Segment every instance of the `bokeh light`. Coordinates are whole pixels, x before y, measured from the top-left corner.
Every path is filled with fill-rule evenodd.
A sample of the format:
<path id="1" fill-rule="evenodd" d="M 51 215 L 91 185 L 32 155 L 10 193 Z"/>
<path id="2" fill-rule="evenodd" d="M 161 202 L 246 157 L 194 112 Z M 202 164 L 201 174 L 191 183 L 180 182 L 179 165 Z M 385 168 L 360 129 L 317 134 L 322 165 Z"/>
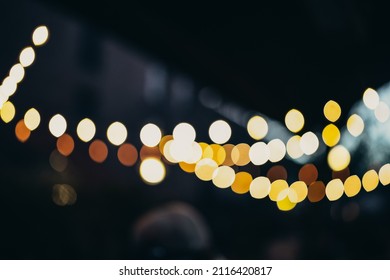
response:
<path id="1" fill-rule="evenodd" d="M 75 146 L 73 138 L 68 134 L 65 133 L 57 139 L 56 145 L 59 152 L 60 153 L 65 156 L 69 156 L 73 151 Z"/>
<path id="2" fill-rule="evenodd" d="M 232 150 L 233 150 L 235 146 L 232 144 L 226 144 L 222 146 L 225 151 L 225 159 L 223 163 L 222 164 L 227 166 L 231 166 L 235 164 L 234 163 L 232 159 Z"/>
<path id="3" fill-rule="evenodd" d="M 295 135 L 290 138 L 287 143 L 287 152 L 289 156 L 293 159 L 295 159 L 299 158 L 304 154 L 301 148 L 300 143 L 301 138 L 299 135 Z"/>
<path id="4" fill-rule="evenodd" d="M 327 184 L 325 192 L 327 197 L 330 201 L 334 201 L 337 200 L 342 197 L 342 196 L 344 192 L 344 187 L 343 182 L 339 179 L 333 179 Z"/>
<path id="5" fill-rule="evenodd" d="M 105 161 L 108 155 L 108 149 L 106 144 L 102 141 L 98 139 L 95 139 L 89 146 L 89 155 L 93 161 L 98 162 L 96 163 L 101 163 Z"/>
<path id="6" fill-rule="evenodd" d="M 41 119 L 39 112 L 34 108 L 30 108 L 25 114 L 24 117 L 24 121 L 27 128 L 31 131 L 37 129 L 40 123 Z"/>
<path id="7" fill-rule="evenodd" d="M 216 170 L 218 166 L 216 162 L 213 160 L 209 158 L 205 158 L 203 159 L 202 159 L 196 164 L 195 171 L 196 176 L 201 180 L 205 181 L 209 181 L 212 180 L 214 171 Z"/>
<path id="8" fill-rule="evenodd" d="M 368 170 L 363 176 L 362 180 L 362 184 L 364 188 L 367 192 L 370 192 L 376 189 L 379 183 L 379 178 L 377 172 L 374 170 Z"/>
<path id="9" fill-rule="evenodd" d="M 6 123 L 8 123 L 12 121 L 15 116 L 15 112 L 16 114 L 15 108 L 12 102 L 8 101 L 3 104 L 3 105 L 0 112 L 1 119 Z"/>
<path id="10" fill-rule="evenodd" d="M 159 149 L 161 154 L 164 154 L 164 149 L 165 145 L 168 141 L 173 140 L 173 136 L 171 135 L 166 135 L 162 137 L 159 143 Z"/>
<path id="11" fill-rule="evenodd" d="M 137 162 L 138 156 L 138 152 L 136 148 L 132 144 L 128 143 L 124 143 L 118 148 L 117 155 L 119 161 L 122 165 L 127 166 L 132 166 Z"/>
<path id="12" fill-rule="evenodd" d="M 252 116 L 254 117 L 250 118 L 247 124 L 247 129 L 248 133 L 252 138 L 256 140 L 260 140 L 264 138 L 267 135 L 268 131 L 268 125 L 265 119 L 259 116 Z"/>
<path id="13" fill-rule="evenodd" d="M 269 147 L 263 142 L 255 142 L 250 148 L 249 153 L 249 157 L 251 161 L 254 165 L 262 165 L 266 163 L 269 159 L 270 153 Z"/>
<path id="14" fill-rule="evenodd" d="M 51 166 L 55 171 L 60 172 L 64 172 L 66 169 L 68 165 L 68 161 L 67 157 L 66 157 L 61 154 L 56 150 L 55 150 L 50 154 L 49 161 L 49 162 Z"/>
<path id="15" fill-rule="evenodd" d="M 165 166 L 161 161 L 155 158 L 149 158 L 142 161 L 140 167 L 140 175 L 143 180 L 148 184 L 153 185 L 157 184 L 163 181 L 166 175 L 166 171 Z"/>
<path id="16" fill-rule="evenodd" d="M 267 144 L 270 152 L 269 159 L 269 161 L 274 163 L 277 162 L 281 161 L 285 156 L 286 154 L 286 147 L 282 140 L 278 139 L 273 139 Z"/>
<path id="17" fill-rule="evenodd" d="M 168 140 L 165 144 L 163 150 L 164 157 L 171 163 L 175 163 L 179 162 L 171 155 L 171 144 L 175 143 L 174 142 L 173 138 L 172 140 Z"/>
<path id="18" fill-rule="evenodd" d="M 332 179 L 339 179 L 344 182 L 350 175 L 350 171 L 348 167 L 347 167 L 343 169 L 338 171 L 332 170 Z"/>
<path id="19" fill-rule="evenodd" d="M 285 197 L 285 198 L 279 201 L 277 201 L 277 206 L 279 210 L 284 211 L 289 211 L 295 208 L 296 204 L 296 203 L 291 202 L 288 196 Z"/>
<path id="20" fill-rule="evenodd" d="M 114 122 L 108 127 L 107 132 L 107 137 L 111 144 L 118 146 L 122 144 L 126 141 L 127 135 L 127 130 L 125 126 L 120 122 Z"/>
<path id="21" fill-rule="evenodd" d="M 15 127 L 15 133 L 16 137 L 19 141 L 23 143 L 27 141 L 29 138 L 31 133 L 29 129 L 26 126 L 24 122 L 24 120 L 20 120 Z"/>
<path id="22" fill-rule="evenodd" d="M 6 98 L 8 98 L 16 92 L 17 88 L 17 84 L 14 79 L 9 76 L 3 80 L 1 87 L 1 91 L 2 95 Z"/>
<path id="23" fill-rule="evenodd" d="M 231 186 L 231 187 L 233 191 L 234 192 L 238 194 L 244 194 L 248 192 L 250 188 L 250 185 L 252 181 L 252 176 L 250 173 L 242 171 L 243 172 L 238 172 L 235 177 L 235 179 Z"/>
<path id="24" fill-rule="evenodd" d="M 140 137 L 141 141 L 144 145 L 149 147 L 153 147 L 158 145 L 161 139 L 162 135 L 160 128 L 156 125 L 151 123 L 149 123 L 142 127 L 142 128 L 140 132 Z"/>
<path id="25" fill-rule="evenodd" d="M 67 127 L 67 123 L 65 119 L 62 115 L 58 114 L 57 114 L 51 118 L 49 122 L 49 129 L 52 135 L 58 138 L 59 137 L 65 133 Z"/>
<path id="26" fill-rule="evenodd" d="M 273 201 L 278 201 L 280 193 L 285 190 L 288 190 L 288 184 L 285 180 L 280 179 L 273 181 L 271 184 L 271 188 L 269 194 L 269 198 Z M 286 196 L 288 193 L 287 191 Z"/>
<path id="27" fill-rule="evenodd" d="M 158 147 L 155 146 L 155 147 L 142 146 L 139 153 L 140 160 L 142 161 L 148 158 L 152 158 L 161 159 L 161 154 Z"/>
<path id="28" fill-rule="evenodd" d="M 250 186 L 250 190 L 249 188 L 250 193 L 253 198 L 260 199 L 264 198 L 269 195 L 269 193 L 271 189 L 271 183 L 268 177 L 260 176 L 252 180 Z"/>
<path id="29" fill-rule="evenodd" d="M 382 185 L 386 186 L 386 185 L 390 184 L 390 164 L 386 164 L 382 166 L 379 171 L 379 179 Z"/>
<path id="30" fill-rule="evenodd" d="M 376 110 L 375 109 L 379 104 L 379 96 L 377 92 L 373 89 L 371 88 L 369 88 L 364 92 L 363 97 L 363 101 L 366 107 L 372 110 Z"/>
<path id="31" fill-rule="evenodd" d="M 173 131 L 173 139 L 179 142 L 188 143 L 192 143 L 196 138 L 196 132 L 194 128 L 191 124 L 187 123 L 178 123 L 180 124 L 176 125 Z"/>
<path id="32" fill-rule="evenodd" d="M 329 100 L 325 105 L 323 111 L 325 118 L 331 122 L 336 122 L 339 118 L 341 115 L 341 108 L 338 103 L 332 100 Z"/>
<path id="33" fill-rule="evenodd" d="M 315 153 L 318 150 L 319 146 L 319 141 L 316 135 L 312 132 L 307 132 L 303 134 L 300 140 L 300 146 L 303 153 L 307 155 L 311 155 Z"/>
<path id="34" fill-rule="evenodd" d="M 217 144 L 222 144 L 226 143 L 230 139 L 232 132 L 230 125 L 225 121 L 221 120 L 217 120 L 210 125 L 209 132 L 209 136 L 212 141 Z"/>
<path id="35" fill-rule="evenodd" d="M 10 69 L 9 76 L 13 79 L 15 83 L 18 83 L 22 81 L 25 75 L 25 71 L 23 67 L 20 63 L 17 63 Z"/>
<path id="36" fill-rule="evenodd" d="M 47 41 L 49 36 L 49 32 L 47 27 L 45 26 L 38 26 L 34 31 L 32 35 L 32 40 L 35 46 L 39 46 L 45 44 Z"/>
<path id="37" fill-rule="evenodd" d="M 360 178 L 356 175 L 352 175 L 347 178 L 344 183 L 344 189 L 345 193 L 348 197 L 352 197 L 357 195 L 360 191 L 362 186 Z"/>
<path id="38" fill-rule="evenodd" d="M 60 206 L 72 205 L 76 203 L 77 199 L 77 194 L 73 187 L 67 184 L 57 184 L 53 186 L 52 195 L 53 202 L 57 205 Z"/>
<path id="39" fill-rule="evenodd" d="M 94 138 L 96 131 L 96 127 L 93 121 L 88 118 L 83 118 L 85 119 L 81 120 L 77 126 L 77 127 L 76 131 L 79 138 L 84 142 L 88 142 Z"/>
<path id="40" fill-rule="evenodd" d="M 305 122 L 304 117 L 302 113 L 296 109 L 292 109 L 286 114 L 285 119 L 285 124 L 288 129 L 292 132 L 296 133 L 300 131 L 303 127 Z"/>
<path id="41" fill-rule="evenodd" d="M 179 165 L 182 170 L 188 173 L 194 173 L 195 171 L 196 164 L 194 163 L 195 164 L 191 164 L 184 162 L 179 162 Z"/>
<path id="42" fill-rule="evenodd" d="M 22 50 L 20 54 L 19 59 L 20 64 L 24 67 L 28 67 L 29 66 L 34 62 L 35 58 L 35 52 L 33 48 L 31 47 L 26 47 L 26 48 Z"/>
<path id="43" fill-rule="evenodd" d="M 341 145 L 337 145 L 339 146 L 334 147 L 329 151 L 327 159 L 328 164 L 332 170 L 336 171 L 340 171 L 344 169 L 349 165 L 351 158 L 349 151 L 343 146 Z"/>
<path id="44" fill-rule="evenodd" d="M 359 136 L 363 131 L 364 129 L 364 122 L 362 118 L 358 115 L 356 114 L 354 114 L 350 116 L 347 121 L 347 128 L 350 134 L 355 137 Z"/>
<path id="45" fill-rule="evenodd" d="M 305 182 L 308 186 L 312 183 L 316 181 L 318 178 L 318 171 L 315 165 L 313 164 L 307 164 L 303 166 L 302 166 L 298 174 L 298 176 L 299 180 Z"/>
<path id="46" fill-rule="evenodd" d="M 250 149 L 250 147 L 248 144 L 244 143 L 240 143 L 233 148 L 231 155 L 232 160 L 236 166 L 243 166 L 247 165 L 250 161 L 249 153 Z"/>
<path id="47" fill-rule="evenodd" d="M 279 179 L 283 180 L 287 180 L 288 175 L 287 171 L 285 167 L 281 165 L 274 165 L 276 166 L 272 166 L 267 172 L 267 176 L 271 182 L 275 182 L 274 181 Z"/>
<path id="48" fill-rule="evenodd" d="M 294 193 L 294 192 L 289 192 L 289 196 L 289 200 L 294 203 L 298 203 L 301 202 L 306 199 L 306 198 L 308 194 L 308 188 L 304 181 L 296 181 L 290 185 L 290 190 L 294 190 L 295 192 L 295 195 L 294 196 L 290 195 L 290 194 Z"/>
<path id="49" fill-rule="evenodd" d="M 338 128 L 338 127 L 333 124 L 329 124 L 323 129 L 322 133 L 322 137 L 323 141 L 327 146 L 332 147 L 336 145 L 339 142 L 340 138 L 340 132 Z"/>
<path id="50" fill-rule="evenodd" d="M 213 172 L 212 179 L 213 184 L 219 188 L 227 188 L 231 186 L 235 180 L 235 174 L 234 169 L 228 166 L 220 166 Z"/>
<path id="51" fill-rule="evenodd" d="M 308 192 L 308 198 L 310 202 L 315 203 L 321 201 L 325 196 L 325 188 L 326 190 L 325 184 L 321 181 L 315 181 L 309 185 Z"/>
<path id="52" fill-rule="evenodd" d="M 375 109 L 375 111 L 374 113 L 376 118 L 379 122 L 384 123 L 389 119 L 390 114 L 390 110 L 388 106 L 385 102 L 381 101 L 380 101 L 378 105 Z"/>

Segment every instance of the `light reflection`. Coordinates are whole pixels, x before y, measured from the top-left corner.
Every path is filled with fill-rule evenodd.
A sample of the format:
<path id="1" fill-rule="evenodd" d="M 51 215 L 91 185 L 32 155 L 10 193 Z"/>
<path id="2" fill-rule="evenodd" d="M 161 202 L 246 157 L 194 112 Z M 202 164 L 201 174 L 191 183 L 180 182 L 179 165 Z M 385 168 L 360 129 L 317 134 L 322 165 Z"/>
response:
<path id="1" fill-rule="evenodd" d="M 77 200 L 77 194 L 73 187 L 67 184 L 57 184 L 53 186 L 52 194 L 52 198 L 54 203 L 59 206 L 74 205 Z"/>
<path id="2" fill-rule="evenodd" d="M 60 172 L 64 172 L 68 165 L 68 159 L 64 156 L 60 154 L 57 150 L 55 150 L 50 154 L 49 161 L 49 162 L 51 166 L 55 171 Z"/>

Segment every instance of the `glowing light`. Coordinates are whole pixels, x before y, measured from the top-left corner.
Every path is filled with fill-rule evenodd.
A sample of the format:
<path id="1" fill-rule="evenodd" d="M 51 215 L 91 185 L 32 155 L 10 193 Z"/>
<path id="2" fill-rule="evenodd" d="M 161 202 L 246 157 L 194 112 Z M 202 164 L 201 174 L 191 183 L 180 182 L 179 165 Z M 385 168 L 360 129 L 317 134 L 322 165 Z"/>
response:
<path id="1" fill-rule="evenodd" d="M 67 123 L 65 119 L 62 115 L 58 114 L 57 114 L 51 118 L 49 122 L 49 129 L 52 135 L 58 138 L 59 137 L 65 133 L 67 127 Z"/>
<path id="2" fill-rule="evenodd" d="M 323 111 L 325 118 L 331 122 L 336 122 L 339 118 L 341 115 L 341 108 L 338 103 L 332 100 L 329 100 L 325 105 Z"/>
<path id="3" fill-rule="evenodd" d="M 387 104 L 381 101 L 375 109 L 375 116 L 378 121 L 382 123 L 385 123 L 389 118 L 390 114 L 390 110 Z"/>
<path id="4" fill-rule="evenodd" d="M 143 127 L 140 132 L 140 137 L 141 141 L 144 145 L 149 147 L 153 147 L 158 145 L 161 139 L 162 135 L 160 128 L 156 125 L 151 123 L 149 123 L 144 126 Z"/>
<path id="5" fill-rule="evenodd" d="M 260 199 L 264 198 L 269 195 L 269 193 L 271 189 L 271 184 L 270 180 L 266 177 L 261 176 L 254 179 L 253 180 L 250 185 L 250 190 L 249 188 L 250 193 L 253 198 Z"/>
<path id="6" fill-rule="evenodd" d="M 318 178 L 318 171 L 315 165 L 313 164 L 305 164 L 300 170 L 298 176 L 299 180 L 305 182 L 308 186 L 313 182 L 315 182 Z"/>
<path id="7" fill-rule="evenodd" d="M 244 194 L 248 192 L 252 181 L 252 175 L 247 172 L 238 172 L 235 177 L 235 179 L 231 187 L 233 191 L 234 192 L 238 194 Z"/>
<path id="8" fill-rule="evenodd" d="M 345 193 L 348 197 L 352 197 L 357 195 L 360 192 L 362 184 L 361 186 L 361 183 L 360 178 L 356 175 L 352 175 L 345 180 L 344 185 Z"/>
<path id="9" fill-rule="evenodd" d="M 174 142 L 174 140 L 170 140 L 165 143 L 163 153 L 165 157 L 168 161 L 172 163 L 175 163 L 179 162 L 171 155 L 171 144 L 175 143 Z"/>
<path id="10" fill-rule="evenodd" d="M 277 206 L 279 210 L 284 211 L 289 211 L 296 207 L 296 203 L 291 202 L 288 196 L 283 199 L 279 201 L 277 201 Z"/>
<path id="11" fill-rule="evenodd" d="M 232 150 L 234 149 L 234 145 L 232 144 L 225 144 L 223 147 L 223 148 L 225 151 L 225 159 L 223 163 L 221 164 L 228 166 L 230 166 L 234 165 L 231 154 L 232 154 Z"/>
<path id="12" fill-rule="evenodd" d="M 88 118 L 83 118 L 85 119 L 81 120 L 77 126 L 77 129 L 76 129 L 78 137 L 84 142 L 88 142 L 94 138 L 96 132 L 96 128 L 94 122 Z"/>
<path id="13" fill-rule="evenodd" d="M 250 161 L 249 155 L 250 147 L 248 144 L 244 143 L 240 143 L 234 147 L 231 154 L 232 160 L 237 166 L 243 166 L 247 165 Z"/>
<path id="14" fill-rule="evenodd" d="M 195 171 L 196 164 L 189 164 L 185 162 L 179 162 L 179 165 L 182 170 L 188 173 L 194 173 Z"/>
<path id="15" fill-rule="evenodd" d="M 52 197 L 53 201 L 56 205 L 61 206 L 72 205 L 76 203 L 77 199 L 77 194 L 75 190 L 70 185 L 64 184 L 57 184 L 53 186 Z"/>
<path id="16" fill-rule="evenodd" d="M 13 79 L 15 83 L 18 83 L 22 81 L 24 77 L 25 73 L 25 71 L 22 65 L 18 63 L 19 64 L 16 64 L 10 69 L 9 76 Z"/>
<path id="17" fill-rule="evenodd" d="M 386 186 L 386 185 L 390 184 L 390 164 L 386 164 L 382 166 L 379 171 L 379 179 L 382 185 Z"/>
<path id="18" fill-rule="evenodd" d="M 230 167 L 226 166 L 220 166 L 213 172 L 212 179 L 214 185 L 220 188 L 227 188 L 231 186 L 235 180 L 235 174 L 234 170 Z"/>
<path id="19" fill-rule="evenodd" d="M 28 67 L 29 66 L 34 62 L 35 58 L 35 52 L 33 48 L 31 47 L 26 47 L 26 48 L 22 50 L 20 54 L 19 59 L 20 64 L 24 67 Z"/>
<path id="20" fill-rule="evenodd" d="M 176 162 L 181 162 L 183 161 L 190 164 L 195 163 L 201 159 L 202 155 L 202 149 L 198 143 L 196 142 L 189 143 L 185 142 L 181 142 L 177 140 L 172 140 L 169 147 L 169 152 L 167 152 L 174 160 Z"/>
<path id="21" fill-rule="evenodd" d="M 137 150 L 133 145 L 128 143 L 123 143 L 119 148 L 117 152 L 117 156 L 120 163 L 125 166 L 132 166 L 136 163 L 138 158 L 138 154 Z"/>
<path id="22" fill-rule="evenodd" d="M 190 143 L 194 142 L 196 137 L 196 132 L 192 125 L 191 125 L 187 123 L 178 123 L 180 124 L 176 125 L 173 131 L 173 139 L 179 141 L 177 142 Z"/>
<path id="23" fill-rule="evenodd" d="M 296 159 L 302 156 L 303 154 L 300 144 L 301 137 L 297 135 L 295 135 L 290 138 L 287 143 L 287 152 L 290 157 L 294 159 Z"/>
<path id="24" fill-rule="evenodd" d="M 107 137 L 111 144 L 118 146 L 122 144 L 126 141 L 127 135 L 127 130 L 125 126 L 122 123 L 118 122 L 114 122 L 108 127 L 107 132 Z"/>
<path id="25" fill-rule="evenodd" d="M 286 114 L 285 119 L 285 123 L 287 128 L 292 132 L 296 133 L 300 131 L 303 128 L 304 124 L 304 118 L 303 114 L 299 111 L 295 109 L 292 109 Z"/>
<path id="26" fill-rule="evenodd" d="M 303 134 L 300 140 L 300 146 L 302 151 L 307 155 L 311 155 L 315 153 L 318 149 L 319 145 L 319 141 L 316 135 L 312 132 L 305 132 L 307 133 Z"/>
<path id="27" fill-rule="evenodd" d="M 24 117 L 24 121 L 27 128 L 31 131 L 35 130 L 39 126 L 41 119 L 39 112 L 34 108 L 30 108 L 25 114 Z"/>
<path id="28" fill-rule="evenodd" d="M 2 84 L 1 87 L 2 94 L 6 96 L 7 97 L 9 97 L 15 93 L 17 88 L 17 83 L 9 76 L 4 79 Z"/>
<path id="29" fill-rule="evenodd" d="M 65 156 L 68 156 L 73 152 L 74 148 L 74 141 L 72 137 L 68 134 L 64 134 L 58 138 L 56 144 L 57 148 L 59 152 L 60 153 Z"/>
<path id="30" fill-rule="evenodd" d="M 363 131 L 364 129 L 364 122 L 362 118 L 358 115 L 356 114 L 352 114 L 348 119 L 347 124 L 347 128 L 350 134 L 355 137 L 359 136 Z"/>
<path id="31" fill-rule="evenodd" d="M 216 162 L 213 160 L 209 158 L 205 158 L 203 159 L 202 159 L 196 164 L 195 171 L 196 176 L 201 180 L 205 181 L 209 181 L 212 180 L 214 171 L 216 170 L 218 166 Z"/>
<path id="32" fill-rule="evenodd" d="M 379 178 L 377 172 L 374 170 L 369 170 L 363 175 L 362 182 L 364 189 L 368 192 L 370 192 L 377 188 L 377 187 L 379 183 Z"/>
<path id="33" fill-rule="evenodd" d="M 267 176 L 271 182 L 273 182 L 279 179 L 283 180 L 287 180 L 288 175 L 285 167 L 281 165 L 275 165 L 268 170 L 267 175 Z"/>
<path id="34" fill-rule="evenodd" d="M 168 141 L 173 140 L 173 136 L 171 135 L 166 135 L 162 137 L 159 144 L 159 149 L 161 154 L 164 154 L 164 149 L 165 145 Z"/>
<path id="35" fill-rule="evenodd" d="M 289 200 L 294 203 L 298 203 L 304 201 L 308 194 L 308 189 L 306 184 L 302 181 L 297 181 L 290 185 L 290 191 L 293 190 L 296 192 L 289 192 Z M 295 195 L 290 195 L 293 194 Z"/>
<path id="36" fill-rule="evenodd" d="M 332 201 L 338 200 L 342 196 L 344 192 L 344 188 L 343 183 L 340 179 L 333 179 L 327 184 L 325 192 L 326 192 L 326 195 L 329 200 Z"/>
<path id="37" fill-rule="evenodd" d="M 221 120 L 216 120 L 218 121 L 213 122 L 210 127 L 209 130 L 209 135 L 211 140 L 215 143 L 219 144 L 223 144 L 225 143 L 230 139 L 232 132 L 230 125 L 225 121 Z"/>
<path id="38" fill-rule="evenodd" d="M 225 161 L 226 157 L 226 153 L 225 149 L 221 146 L 217 144 L 213 144 L 205 146 L 203 153 L 203 157 L 207 158 L 211 158 L 219 165 L 220 165 Z"/>
<path id="39" fill-rule="evenodd" d="M 281 161 L 285 156 L 286 154 L 286 147 L 284 143 L 279 139 L 273 139 L 267 144 L 270 152 L 269 158 L 270 162 L 274 162 L 273 163 Z"/>
<path id="40" fill-rule="evenodd" d="M 26 126 L 23 120 L 20 120 L 17 124 L 15 128 L 15 134 L 18 140 L 23 143 L 27 141 L 30 136 L 31 132 L 30 131 Z"/>
<path id="41" fill-rule="evenodd" d="M 308 190 L 308 197 L 309 201 L 313 203 L 321 201 L 325 196 L 325 190 L 326 188 L 323 182 L 321 181 L 317 181 L 310 184 Z"/>
<path id="42" fill-rule="evenodd" d="M 364 92 L 363 97 L 363 101 L 366 107 L 372 110 L 375 110 L 379 103 L 379 96 L 377 92 L 374 89 L 370 88 L 369 88 Z"/>
<path id="43" fill-rule="evenodd" d="M 343 146 L 342 145 L 338 145 L 330 150 L 328 154 L 327 160 L 328 164 L 332 170 L 336 171 L 340 171 L 344 169 L 349 165 L 351 158 L 349 151 Z"/>
<path id="44" fill-rule="evenodd" d="M 268 145 L 263 142 L 256 142 L 258 143 L 254 143 L 250 148 L 249 153 L 249 157 L 251 161 L 254 165 L 261 165 L 265 164 L 268 160 L 270 155 L 270 151 Z"/>
<path id="45" fill-rule="evenodd" d="M 259 116 L 254 116 L 248 121 L 247 126 L 247 130 L 249 134 L 252 138 L 256 140 L 260 140 L 266 136 L 268 132 L 268 125 L 265 119 Z"/>
<path id="46" fill-rule="evenodd" d="M 62 155 L 56 150 L 55 150 L 50 154 L 49 161 L 49 162 L 51 166 L 55 171 L 60 172 L 64 172 L 67 167 L 68 163 L 68 161 L 66 157 Z"/>
<path id="47" fill-rule="evenodd" d="M 103 141 L 96 139 L 89 145 L 89 154 L 92 160 L 98 163 L 101 163 L 105 161 L 108 155 L 108 150 L 107 146 Z"/>
<path id="48" fill-rule="evenodd" d="M 332 179 L 339 179 L 344 182 L 350 175 L 350 171 L 348 167 L 346 167 L 346 168 L 339 171 L 336 171 L 332 170 Z"/>
<path id="49" fill-rule="evenodd" d="M 35 46 L 39 46 L 45 44 L 49 36 L 48 28 L 45 26 L 38 26 L 34 31 L 32 37 L 33 42 Z"/>
<path id="50" fill-rule="evenodd" d="M 147 184 L 154 185 L 159 183 L 163 181 L 166 175 L 166 170 L 164 165 L 160 160 L 153 158 L 150 158 L 143 160 L 140 166 L 140 173 L 141 177 Z"/>
<path id="51" fill-rule="evenodd" d="M 161 159 L 161 154 L 157 146 L 154 147 L 142 146 L 139 153 L 140 160 L 142 161 L 148 158 L 152 158 L 151 157 L 158 159 Z"/>
<path id="52" fill-rule="evenodd" d="M 338 128 L 333 124 L 329 124 L 323 129 L 322 134 L 322 138 L 324 142 L 327 146 L 332 147 L 336 145 L 339 142 L 340 138 L 340 132 Z"/>
<path id="53" fill-rule="evenodd" d="M 0 112 L 1 119 L 6 123 L 8 123 L 13 120 L 13 119 L 15 115 L 15 108 L 12 102 L 8 101 L 3 104 L 3 105 Z"/>
<path id="54" fill-rule="evenodd" d="M 288 190 L 288 183 L 284 180 L 279 179 L 272 182 L 271 187 L 270 193 L 269 194 L 269 198 L 273 201 L 278 201 L 279 197 L 280 199 L 279 195 L 282 191 L 287 190 Z"/>

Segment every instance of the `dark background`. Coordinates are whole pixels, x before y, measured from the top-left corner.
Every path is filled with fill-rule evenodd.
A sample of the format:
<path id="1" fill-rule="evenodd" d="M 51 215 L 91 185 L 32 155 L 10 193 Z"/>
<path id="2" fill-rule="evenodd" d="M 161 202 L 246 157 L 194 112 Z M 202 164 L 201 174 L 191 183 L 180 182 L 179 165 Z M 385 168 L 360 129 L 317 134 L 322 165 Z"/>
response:
<path id="1" fill-rule="evenodd" d="M 76 140 L 76 150 L 69 158 L 70 164 L 65 172 L 60 173 L 51 169 L 47 158 L 55 147 L 55 139 L 48 134 L 47 123 L 52 114 L 61 112 L 67 117 L 70 133 L 74 135 L 77 122 L 86 115 L 92 117 L 98 126 L 97 137 L 104 139 L 104 128 L 114 120 L 123 120 L 129 127 L 129 140 L 140 148 L 139 129 L 148 121 L 155 121 L 169 133 L 179 121 L 190 121 L 199 131 L 199 138 L 206 142 L 208 125 L 221 116 L 197 103 L 198 93 L 206 87 L 216 91 L 227 100 L 250 110 L 258 111 L 282 122 L 285 114 L 292 107 L 300 109 L 306 117 L 305 129 L 318 129 L 326 123 L 322 113 L 323 104 L 330 99 L 337 100 L 344 110 L 340 123 L 345 123 L 348 111 L 367 87 L 377 88 L 390 80 L 390 45 L 388 13 L 390 7 L 386 1 L 261 1 L 255 5 L 187 1 L 168 4 L 163 1 L 118 1 L 99 2 L 61 1 L 9 1 L 2 4 L 0 62 L 0 73 L 4 78 L 17 59 L 20 50 L 31 42 L 31 33 L 37 25 L 46 24 L 51 32 L 48 44 L 38 49 L 36 62 L 26 70 L 26 77 L 12 100 L 17 108 L 17 115 L 13 123 L 0 126 L 1 179 L 0 184 L 0 257 L 4 259 L 112 259 L 139 258 L 132 242 L 132 228 L 141 214 L 170 201 L 185 201 L 200 212 L 211 232 L 213 253 L 232 259 L 302 258 L 349 259 L 382 259 L 390 256 L 388 190 L 380 185 L 372 194 L 363 192 L 353 199 L 343 198 L 336 202 L 323 201 L 313 204 L 306 201 L 290 212 L 281 212 L 268 200 L 254 200 L 248 195 L 239 196 L 228 190 L 220 190 L 183 172 L 176 166 L 169 166 L 166 180 L 158 186 L 146 186 L 139 177 L 137 167 L 125 168 L 115 158 L 115 147 L 110 146 L 108 161 L 98 165 L 88 158 L 87 145 Z M 27 109 L 36 106 L 42 114 L 42 124 L 25 145 L 19 142 L 14 137 L 14 126 Z M 145 75 L 149 68 L 162 70 L 166 77 L 161 100 L 149 102 L 143 98 Z M 51 199 L 53 184 L 66 183 L 73 186 L 78 196 L 76 205 L 63 207 L 57 206 Z M 183 101 L 174 94 L 173 85 L 179 81 L 191 84 L 191 94 Z M 244 128 L 232 124 L 235 143 L 250 141 Z M 321 180 L 328 180 L 330 172 L 321 158 L 318 162 Z M 296 178 L 300 166 L 285 160 L 291 180 Z M 358 215 L 351 220 L 347 213 L 358 206 Z M 266 170 L 255 170 L 261 175 Z"/>

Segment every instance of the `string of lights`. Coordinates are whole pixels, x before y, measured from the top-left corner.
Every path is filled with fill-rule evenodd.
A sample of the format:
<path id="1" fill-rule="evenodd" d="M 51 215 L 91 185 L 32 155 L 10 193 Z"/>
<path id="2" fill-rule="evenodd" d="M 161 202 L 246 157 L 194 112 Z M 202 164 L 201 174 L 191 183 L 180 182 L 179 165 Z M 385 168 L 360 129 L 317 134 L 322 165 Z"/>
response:
<path id="1" fill-rule="evenodd" d="M 343 112 L 337 101 L 329 100 L 323 108 L 324 116 L 329 123 L 324 127 L 320 135 L 308 130 L 300 135 L 305 123 L 305 116 L 298 109 L 292 109 L 284 116 L 285 127 L 294 135 L 285 142 L 278 138 L 272 139 L 267 143 L 263 141 L 270 129 L 267 122 L 262 116 L 254 115 L 247 121 L 247 133 L 256 142 L 251 145 L 244 143 L 234 144 L 228 143 L 232 135 L 231 125 L 224 120 L 217 120 L 210 125 L 208 132 L 212 143 L 196 142 L 196 131 L 190 123 L 178 123 L 171 134 L 163 135 L 162 131 L 156 124 L 148 123 L 140 130 L 141 149 L 137 149 L 133 144 L 126 142 L 128 135 L 127 127 L 121 122 L 117 121 L 109 125 L 106 131 L 107 141 L 117 147 L 117 158 L 122 165 L 129 167 L 139 164 L 139 173 L 144 182 L 151 185 L 159 184 L 166 178 L 166 165 L 177 164 L 185 172 L 195 174 L 197 178 L 203 181 L 210 181 L 217 187 L 223 189 L 230 188 L 236 194 L 249 194 L 256 199 L 268 198 L 276 203 L 279 209 L 285 211 L 291 210 L 299 203 L 307 199 L 314 203 L 322 200 L 326 196 L 330 202 L 340 199 L 344 194 L 348 197 L 355 197 L 363 188 L 368 192 L 375 190 L 380 183 L 385 186 L 390 184 L 390 164 L 386 163 L 377 169 L 370 169 L 361 176 L 350 174 L 349 168 L 351 161 L 350 151 L 346 147 L 339 143 L 341 138 L 340 130 L 336 124 Z M 35 61 L 35 51 L 30 45 L 21 51 L 18 63 L 14 65 L 0 87 L 0 117 L 6 123 L 10 123 L 15 117 L 15 107 L 9 99 L 16 91 L 25 74 L 25 69 Z M 67 133 L 68 127 L 65 117 L 57 113 L 48 122 L 49 133 L 56 138 L 56 149 L 50 156 L 50 164 L 57 172 L 62 172 L 66 169 L 67 159 L 72 153 L 75 146 L 75 137 Z M 289 183 L 287 171 L 280 162 L 286 158 L 295 159 L 316 154 L 323 143 L 328 148 L 327 163 L 333 174 L 333 179 L 326 183 L 319 180 L 319 173 L 314 163 L 302 164 L 298 174 L 298 180 Z M 75 129 L 77 136 L 82 142 L 89 143 L 88 152 L 91 159 L 97 163 L 103 163 L 107 158 L 109 150 L 104 140 L 95 138 L 97 129 L 95 123 L 88 117 L 80 121 Z M 38 109 L 32 108 L 25 112 L 23 119 L 17 122 L 15 129 L 16 138 L 23 143 L 28 140 L 32 132 L 41 125 L 41 117 Z M 387 104 L 381 100 L 377 92 L 370 88 L 363 93 L 363 102 L 368 109 L 373 111 L 378 122 L 383 123 L 389 119 L 390 110 Z M 346 127 L 351 136 L 358 137 L 364 132 L 364 120 L 357 114 L 351 114 L 347 120 Z M 34 31 L 32 37 L 33 44 L 37 47 L 46 43 L 49 36 L 48 27 L 39 25 Z M 65 192 L 73 199 L 65 201 L 57 198 L 57 204 L 62 205 L 75 203 L 75 191 L 68 185 L 56 185 L 53 191 L 57 193 Z M 252 173 L 240 169 L 248 165 L 262 166 L 268 163 L 276 164 L 269 168 L 266 174 L 253 178 Z"/>

